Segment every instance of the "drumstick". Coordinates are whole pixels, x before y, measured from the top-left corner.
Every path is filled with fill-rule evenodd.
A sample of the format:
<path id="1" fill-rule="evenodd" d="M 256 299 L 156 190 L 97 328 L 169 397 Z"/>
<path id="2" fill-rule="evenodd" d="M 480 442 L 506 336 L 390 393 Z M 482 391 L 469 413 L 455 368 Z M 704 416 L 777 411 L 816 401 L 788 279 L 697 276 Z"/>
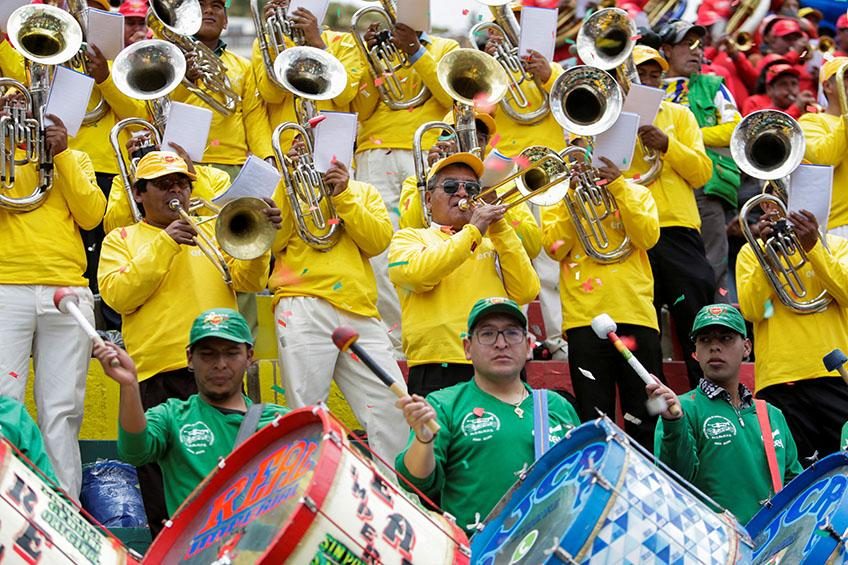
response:
<path id="1" fill-rule="evenodd" d="M 616 334 L 617 326 L 613 319 L 607 313 L 602 313 L 594 318 L 591 323 L 591 327 L 600 339 L 607 339 L 612 342 L 615 347 L 646 385 L 657 383 L 658 379 L 650 374 Z M 676 405 L 672 405 L 669 409 L 671 414 L 676 418 L 682 414 L 680 408 Z"/>
<path id="2" fill-rule="evenodd" d="M 54 304 L 59 311 L 65 314 L 70 314 L 77 322 L 88 336 L 98 345 L 105 346 L 103 339 L 97 333 L 95 329 L 83 315 L 78 306 L 79 300 L 79 296 L 72 288 L 66 287 L 60 287 L 54 293 L 53 300 Z M 120 361 L 113 357 L 110 361 L 110 365 L 114 367 L 120 366 Z"/>
<path id="3" fill-rule="evenodd" d="M 352 328 L 344 326 L 339 326 L 333 331 L 332 338 L 333 342 L 340 351 L 345 352 L 349 350 L 353 352 L 387 387 L 399 398 L 404 398 L 408 395 L 386 371 L 375 362 L 361 346 L 356 343 L 360 335 Z M 440 429 L 439 424 L 434 420 L 430 420 L 424 425 L 435 435 Z"/>
<path id="4" fill-rule="evenodd" d="M 823 358 L 823 362 L 828 372 L 836 370 L 842 377 L 848 385 L 848 371 L 845 366 L 846 362 L 848 362 L 848 357 L 838 348 L 832 351 Z"/>

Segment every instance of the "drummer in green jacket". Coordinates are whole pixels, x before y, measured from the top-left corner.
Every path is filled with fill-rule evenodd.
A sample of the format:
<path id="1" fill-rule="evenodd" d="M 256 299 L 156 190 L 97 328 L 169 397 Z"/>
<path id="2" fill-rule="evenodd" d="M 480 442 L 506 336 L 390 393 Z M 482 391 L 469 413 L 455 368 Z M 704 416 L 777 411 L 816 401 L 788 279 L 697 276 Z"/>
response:
<path id="1" fill-rule="evenodd" d="M 750 354 L 751 346 L 741 312 L 726 303 L 704 306 L 696 316 L 691 334 L 695 344 L 695 354 L 704 374 L 697 388 L 678 397 L 669 388 L 657 383 L 646 386 L 649 396 L 663 397 L 668 405 L 657 425 L 655 436 L 655 454 L 660 460 L 736 516 L 741 523 L 746 523 L 774 493 L 763 437 L 752 393 L 740 382 L 739 373 L 743 359 Z M 785 484 L 803 470 L 798 461 L 796 445 L 781 410 L 766 403 L 779 478 Z M 672 416 L 671 405 L 681 407 L 682 415 Z"/>
<path id="2" fill-rule="evenodd" d="M 456 518 L 456 523 L 471 535 L 498 501 L 534 462 L 534 400 L 531 388 L 520 380 L 520 373 L 532 348 L 532 338 L 526 331 L 527 320 L 517 303 L 507 298 L 494 297 L 478 300 L 469 314 L 467 335 L 463 340 L 466 357 L 474 364 L 473 380 L 431 393 L 425 399 L 417 395 L 406 396 L 397 402 L 411 428 L 409 444 L 395 459 L 396 470 L 429 497 L 440 496 L 442 508 Z M 548 404 L 548 442 L 552 444 L 562 439 L 566 432 L 581 422 L 570 403 L 553 391 L 545 391 Z M 435 437 L 425 424 L 434 418 L 442 428 Z"/>
<path id="3" fill-rule="evenodd" d="M 185 400 L 174 399 L 143 412 L 135 366 L 127 353 L 113 344 L 95 345 L 94 354 L 103 366 L 105 373 L 120 385 L 118 451 L 120 459 L 137 466 L 153 462 L 160 464 L 164 480 L 166 507 L 171 516 L 196 487 L 216 466 L 220 458 L 229 455 L 251 402 L 242 392 L 244 373 L 253 360 L 253 339 L 246 320 L 235 310 L 223 308 L 205 311 L 196 318 L 191 328 L 187 353 L 189 370 L 194 372 L 198 393 Z M 278 416 L 289 412 L 283 407 L 266 403 L 259 418 L 258 427 L 268 424 Z M 110 363 L 116 357 L 121 364 L 114 368 Z"/>
<path id="4" fill-rule="evenodd" d="M 49 479 L 57 486 L 59 483 L 50 460 L 46 452 L 40 431 L 24 406 L 18 401 L 6 396 L 0 396 L 0 434 L 13 445 Z"/>

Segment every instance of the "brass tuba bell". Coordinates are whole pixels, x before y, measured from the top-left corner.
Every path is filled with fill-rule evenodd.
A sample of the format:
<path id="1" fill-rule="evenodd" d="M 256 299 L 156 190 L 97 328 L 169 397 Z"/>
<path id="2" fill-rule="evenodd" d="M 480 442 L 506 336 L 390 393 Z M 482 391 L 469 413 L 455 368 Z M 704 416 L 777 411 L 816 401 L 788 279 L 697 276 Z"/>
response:
<path id="1" fill-rule="evenodd" d="M 623 95 L 619 86 L 610 74 L 598 68 L 587 66 L 577 66 L 566 70 L 556 80 L 551 90 L 551 109 L 556 120 L 566 131 L 581 136 L 594 136 L 610 128 L 619 117 L 623 103 Z"/>

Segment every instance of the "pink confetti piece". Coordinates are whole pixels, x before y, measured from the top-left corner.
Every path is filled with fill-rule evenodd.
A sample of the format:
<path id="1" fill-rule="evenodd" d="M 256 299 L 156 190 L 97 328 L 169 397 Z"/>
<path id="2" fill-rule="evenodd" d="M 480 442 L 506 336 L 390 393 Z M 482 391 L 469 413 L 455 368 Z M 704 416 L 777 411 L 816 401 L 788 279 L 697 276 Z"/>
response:
<path id="1" fill-rule="evenodd" d="M 320 123 L 326 119 L 326 116 L 320 114 L 316 116 L 307 121 L 310 128 L 314 128 Z"/>
<path id="2" fill-rule="evenodd" d="M 339 218 L 331 218 L 327 220 L 327 224 L 332 225 L 338 225 L 340 222 Z"/>
<path id="3" fill-rule="evenodd" d="M 633 336 L 620 336 L 622 343 L 631 351 L 636 351 L 638 348 L 636 340 Z"/>
<path id="4" fill-rule="evenodd" d="M 594 287 L 591 279 L 588 279 L 582 283 L 580 285 L 583 291 L 589 293 L 593 291 Z"/>
<path id="5" fill-rule="evenodd" d="M 120 231 L 120 235 L 122 239 L 126 239 L 127 235 L 127 232 L 125 228 L 123 226 Z"/>
<path id="6" fill-rule="evenodd" d="M 383 77 L 377 77 L 374 81 L 374 86 L 377 87 L 381 86 L 383 83 Z"/>
<path id="7" fill-rule="evenodd" d="M 285 321 L 280 319 L 278 319 L 277 322 L 281 327 L 286 327 L 287 325 Z"/>
<path id="8" fill-rule="evenodd" d="M 724 288 L 719 288 L 718 291 L 721 296 L 725 296 L 728 294 L 728 290 Z"/>
<path id="9" fill-rule="evenodd" d="M 499 142 L 501 138 L 500 136 L 501 135 L 496 133 L 495 135 L 491 137 L 489 144 L 492 148 L 495 148 Z"/>
<path id="10" fill-rule="evenodd" d="M 408 210 L 411 203 L 411 197 L 409 197 L 405 200 L 404 205 L 404 210 Z"/>
<path id="11" fill-rule="evenodd" d="M 352 352 L 350 353 L 351 359 L 356 362 L 360 362 L 360 360 L 356 354 Z"/>
<path id="12" fill-rule="evenodd" d="M 630 38 L 631 41 L 636 42 L 643 37 L 642 36 L 641 34 L 636 34 Z"/>
<path id="13" fill-rule="evenodd" d="M 472 412 L 478 418 L 483 416 L 485 412 L 483 408 L 481 407 L 475 407 Z"/>
<path id="14" fill-rule="evenodd" d="M 520 168 L 518 169 L 523 169 L 528 168 L 531 164 L 530 160 L 526 156 L 520 155 L 513 159 L 514 163 Z"/>
<path id="15" fill-rule="evenodd" d="M 513 227 L 518 227 L 521 223 L 521 221 L 519 220 L 514 220 L 510 222 Z"/>
<path id="16" fill-rule="evenodd" d="M 391 333 L 396 329 L 400 326 L 398 325 L 400 324 L 396 323 L 389 328 L 387 333 Z"/>
<path id="17" fill-rule="evenodd" d="M 119 269 L 119 273 L 123 274 L 124 273 L 127 271 L 127 266 L 121 266 Z"/>
<path id="18" fill-rule="evenodd" d="M 292 317 L 293 316 L 293 312 L 291 310 L 288 310 L 281 312 L 281 315 L 286 318 Z"/>
<path id="19" fill-rule="evenodd" d="M 14 371 L 9 371 L 9 375 L 14 378 L 16 379 L 20 376 Z"/>
<path id="20" fill-rule="evenodd" d="M 599 278 L 595 278 L 594 280 L 595 282 L 598 286 L 602 286 L 602 280 Z"/>
<path id="21" fill-rule="evenodd" d="M 467 9 L 463 9 L 462 11 L 462 15 L 465 16 L 467 16 L 469 14 L 469 10 Z"/>
<path id="22" fill-rule="evenodd" d="M 597 180 L 595 184 L 598 186 L 603 186 L 607 184 L 608 184 L 608 180 L 603 178 L 598 180 Z"/>
<path id="23" fill-rule="evenodd" d="M 557 240 L 551 244 L 550 249 L 551 253 L 556 253 L 557 251 L 561 246 L 565 244 L 564 240 Z"/>
<path id="24" fill-rule="evenodd" d="M 212 139 L 210 143 L 211 146 L 219 146 L 220 144 L 220 140 L 218 139 Z"/>

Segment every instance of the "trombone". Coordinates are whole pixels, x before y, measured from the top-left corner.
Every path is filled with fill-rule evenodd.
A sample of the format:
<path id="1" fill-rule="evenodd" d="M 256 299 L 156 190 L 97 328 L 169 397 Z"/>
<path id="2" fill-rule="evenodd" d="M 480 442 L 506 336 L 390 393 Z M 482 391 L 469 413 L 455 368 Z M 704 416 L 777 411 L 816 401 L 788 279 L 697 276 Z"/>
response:
<path id="1" fill-rule="evenodd" d="M 500 105 L 503 111 L 515 121 L 527 125 L 534 124 L 547 116 L 550 110 L 548 96 L 538 79 L 525 71 L 518 53 L 520 30 L 518 22 L 509 6 L 512 0 L 477 0 L 489 7 L 493 18 L 493 22 L 481 22 L 475 25 L 469 30 L 468 37 L 471 44 L 476 45 L 476 37 L 479 33 L 492 31 L 504 39 L 499 43 L 494 57 L 507 73 L 509 96 L 502 99 Z M 522 84 L 533 81 L 542 97 L 542 102 L 536 109 L 532 109 L 529 100 L 521 88 Z"/>
<path id="2" fill-rule="evenodd" d="M 290 39 L 295 46 L 301 46 L 306 42 L 302 31 L 294 27 L 292 23 L 286 16 L 286 10 L 278 5 L 274 6 L 271 15 L 265 16 L 265 7 L 267 3 L 262 0 L 250 0 L 250 11 L 257 34 L 257 38 L 264 65 L 268 77 L 278 88 L 286 88 L 278 79 L 274 69 L 274 63 L 277 58 L 286 48 L 286 38 Z"/>
<path id="3" fill-rule="evenodd" d="M 396 14 L 392 0 L 380 0 L 382 7 L 374 6 L 366 6 L 354 13 L 351 19 L 351 33 L 364 59 L 368 63 L 373 79 L 382 79 L 376 87 L 384 103 L 393 110 L 403 110 L 419 106 L 428 100 L 431 94 L 424 84 L 414 96 L 407 97 L 403 90 L 402 79 L 397 75 L 400 71 L 411 67 L 408 57 L 392 43 L 391 29 L 396 25 Z M 364 31 L 359 24 L 363 18 L 372 14 L 383 24 L 383 29 L 378 33 L 376 45 L 369 49 L 364 38 Z"/>
<path id="4" fill-rule="evenodd" d="M 741 170 L 754 177 L 765 181 L 763 193 L 748 200 L 739 212 L 740 227 L 775 293 L 782 304 L 797 313 L 804 314 L 819 312 L 827 308 L 833 298 L 824 290 L 814 297 L 810 296 L 801 271 L 807 261 L 807 256 L 796 234 L 787 220 L 786 178 L 802 161 L 805 149 L 805 139 L 799 124 L 788 115 L 776 110 L 763 110 L 747 115 L 736 127 L 732 135 L 730 144 L 731 154 Z M 766 203 L 774 209 L 778 215 L 773 234 L 762 244 L 753 233 L 747 221 L 750 211 Z M 820 241 L 827 247 L 824 238 L 819 234 Z"/>

